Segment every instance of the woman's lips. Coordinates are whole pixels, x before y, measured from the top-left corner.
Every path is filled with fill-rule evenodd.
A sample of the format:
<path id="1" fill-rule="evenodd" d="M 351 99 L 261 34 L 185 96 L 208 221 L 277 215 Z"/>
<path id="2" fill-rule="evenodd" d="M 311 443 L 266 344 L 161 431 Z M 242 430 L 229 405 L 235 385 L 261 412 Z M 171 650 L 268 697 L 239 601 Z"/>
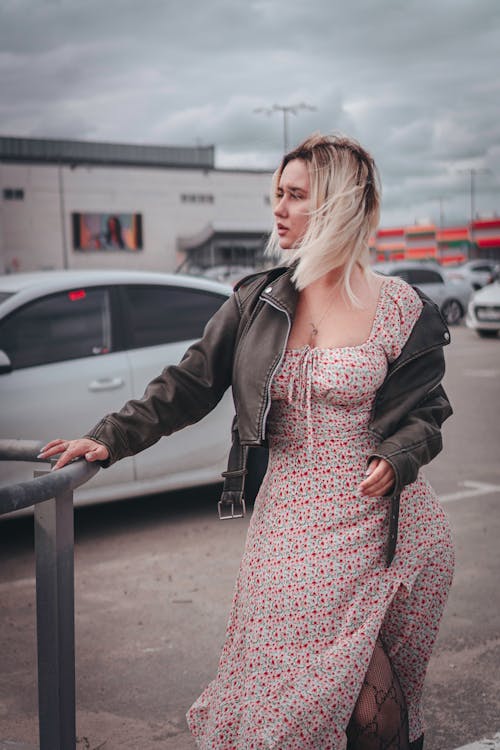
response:
<path id="1" fill-rule="evenodd" d="M 279 224 L 277 226 L 277 231 L 279 236 L 281 236 L 287 232 L 288 230 L 288 228 L 283 225 Z"/>

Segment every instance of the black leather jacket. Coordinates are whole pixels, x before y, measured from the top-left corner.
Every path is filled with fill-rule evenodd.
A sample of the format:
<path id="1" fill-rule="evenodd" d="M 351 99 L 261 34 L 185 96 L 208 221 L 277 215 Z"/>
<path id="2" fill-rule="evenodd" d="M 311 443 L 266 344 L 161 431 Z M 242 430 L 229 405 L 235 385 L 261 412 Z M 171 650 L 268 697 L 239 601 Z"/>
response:
<path id="1" fill-rule="evenodd" d="M 188 349 L 179 365 L 168 367 L 149 384 L 142 399 L 128 401 L 120 411 L 106 416 L 86 436 L 103 443 L 111 453 L 106 465 L 145 449 L 161 438 L 199 420 L 214 408 L 228 387 L 232 385 L 236 414 L 233 426 L 233 440 L 219 510 L 221 517 L 238 517 L 244 513 L 244 486 L 248 448 L 266 445 L 266 421 L 271 402 L 270 391 L 272 379 L 282 359 L 293 319 L 298 293 L 291 281 L 292 268 L 280 267 L 244 279 L 208 323 L 202 338 Z M 449 343 L 450 334 L 435 304 L 419 291 L 423 304 L 422 311 L 399 357 L 390 364 L 386 378 L 377 393 L 369 426 L 378 443 L 373 455 L 387 460 L 394 469 L 395 481 L 391 494 L 390 536 L 386 554 L 387 564 L 392 561 L 396 546 L 400 494 L 403 487 L 416 479 L 420 467 L 430 461 L 442 448 L 440 426 L 453 412 L 441 384 L 444 371 L 443 345 Z"/>

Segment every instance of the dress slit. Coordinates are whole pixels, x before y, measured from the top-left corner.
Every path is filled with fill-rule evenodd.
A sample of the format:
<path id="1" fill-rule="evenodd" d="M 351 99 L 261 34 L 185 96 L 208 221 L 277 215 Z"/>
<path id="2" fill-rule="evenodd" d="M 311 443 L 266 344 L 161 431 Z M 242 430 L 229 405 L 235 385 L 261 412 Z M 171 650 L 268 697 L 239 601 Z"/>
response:
<path id="1" fill-rule="evenodd" d="M 376 643 L 365 677 L 346 731 L 347 739 L 347 750 L 409 750 L 408 717 L 406 702 L 398 677 L 388 656 L 380 635 Z"/>

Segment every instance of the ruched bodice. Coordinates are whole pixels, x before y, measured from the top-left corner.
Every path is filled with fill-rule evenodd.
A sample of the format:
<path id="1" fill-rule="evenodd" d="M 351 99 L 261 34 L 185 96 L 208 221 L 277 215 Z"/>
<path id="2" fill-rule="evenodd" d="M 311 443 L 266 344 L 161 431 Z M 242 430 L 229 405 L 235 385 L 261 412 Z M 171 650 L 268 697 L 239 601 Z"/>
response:
<path id="1" fill-rule="evenodd" d="M 272 406 L 268 421 L 269 444 L 274 447 L 287 441 L 297 447 L 304 445 L 312 452 L 314 444 L 326 439 L 332 443 L 342 442 L 349 436 L 354 440 L 366 439 L 374 398 L 385 377 L 387 370 L 387 361 L 384 351 L 376 342 L 370 340 L 356 347 L 330 348 L 312 348 L 308 346 L 298 349 L 287 349 L 280 371 L 273 381 L 272 392 Z"/>

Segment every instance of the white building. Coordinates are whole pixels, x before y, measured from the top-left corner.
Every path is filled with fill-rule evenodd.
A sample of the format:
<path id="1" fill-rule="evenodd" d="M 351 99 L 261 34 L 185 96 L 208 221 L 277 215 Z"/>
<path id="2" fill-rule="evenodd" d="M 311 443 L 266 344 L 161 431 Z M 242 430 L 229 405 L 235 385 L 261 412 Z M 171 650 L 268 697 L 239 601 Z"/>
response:
<path id="1" fill-rule="evenodd" d="M 223 170 L 214 167 L 214 148 L 210 146 L 183 147 L 141 146 L 41 139 L 0 137 L 0 272 L 9 272 L 64 268 L 126 268 L 165 271 L 206 269 L 213 266 L 260 266 L 264 244 L 272 225 L 269 195 L 271 173 L 263 170 Z"/>

